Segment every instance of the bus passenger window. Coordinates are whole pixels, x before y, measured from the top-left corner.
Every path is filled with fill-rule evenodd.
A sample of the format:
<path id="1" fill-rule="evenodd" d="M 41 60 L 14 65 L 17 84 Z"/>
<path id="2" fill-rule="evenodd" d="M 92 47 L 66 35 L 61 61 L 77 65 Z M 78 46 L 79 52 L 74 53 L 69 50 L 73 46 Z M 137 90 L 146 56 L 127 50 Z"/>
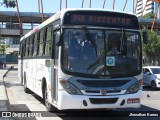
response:
<path id="1" fill-rule="evenodd" d="M 39 48 L 39 50 L 38 55 L 41 56 L 43 55 L 43 51 L 44 39 L 44 31 L 43 29 L 40 33 Z"/>
<path id="2" fill-rule="evenodd" d="M 45 42 L 45 46 L 44 51 L 45 49 L 44 54 L 47 56 L 51 56 L 51 50 L 52 42 L 51 44 L 52 36 L 52 26 L 48 27 L 47 29 Z"/>
<path id="3" fill-rule="evenodd" d="M 33 56 L 36 56 L 37 54 L 38 44 L 37 46 L 38 40 L 38 33 L 36 33 L 33 40 L 34 42 L 34 49 Z"/>
<path id="4" fill-rule="evenodd" d="M 30 41 L 30 51 L 29 55 L 32 56 L 34 51 L 33 52 L 34 48 L 34 36 L 31 36 Z"/>
<path id="5" fill-rule="evenodd" d="M 25 57 L 28 56 L 28 39 L 26 39 L 25 46 Z"/>

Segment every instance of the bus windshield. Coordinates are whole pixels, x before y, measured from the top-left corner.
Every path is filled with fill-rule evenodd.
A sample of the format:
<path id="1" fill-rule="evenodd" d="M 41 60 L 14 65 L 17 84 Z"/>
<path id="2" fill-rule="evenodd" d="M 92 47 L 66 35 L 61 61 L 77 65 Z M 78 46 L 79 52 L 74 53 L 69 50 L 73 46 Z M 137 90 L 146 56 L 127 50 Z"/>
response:
<path id="1" fill-rule="evenodd" d="M 140 33 L 135 31 L 129 31 L 121 29 L 117 30 L 109 29 L 105 30 L 93 29 L 88 29 L 87 27 L 87 32 L 83 29 L 64 29 L 63 36 L 63 56 L 62 54 L 63 69 L 71 74 L 78 74 L 78 73 L 82 74 L 102 76 L 109 76 L 113 77 L 117 76 L 117 77 L 121 76 L 125 77 L 129 75 L 135 75 L 140 73 L 141 69 L 141 47 Z"/>

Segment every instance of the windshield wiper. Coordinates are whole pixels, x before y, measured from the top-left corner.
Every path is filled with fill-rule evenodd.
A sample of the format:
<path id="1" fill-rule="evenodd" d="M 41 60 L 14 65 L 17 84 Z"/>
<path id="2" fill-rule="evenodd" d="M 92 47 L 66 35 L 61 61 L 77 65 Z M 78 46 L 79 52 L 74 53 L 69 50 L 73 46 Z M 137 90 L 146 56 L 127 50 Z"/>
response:
<path id="1" fill-rule="evenodd" d="M 90 41 L 90 42 L 94 48 L 96 48 L 96 44 L 89 31 L 88 32 L 88 28 L 86 26 L 82 26 L 83 31 L 84 29 L 85 35 L 88 41 Z"/>

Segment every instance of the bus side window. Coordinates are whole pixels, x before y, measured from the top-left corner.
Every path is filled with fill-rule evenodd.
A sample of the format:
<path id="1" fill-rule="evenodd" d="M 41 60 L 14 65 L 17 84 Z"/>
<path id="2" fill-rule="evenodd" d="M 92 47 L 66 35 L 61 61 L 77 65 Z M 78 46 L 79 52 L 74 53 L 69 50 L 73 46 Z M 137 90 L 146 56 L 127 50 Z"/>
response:
<path id="1" fill-rule="evenodd" d="M 32 56 L 33 55 L 34 45 L 34 35 L 32 35 L 30 39 L 30 51 L 29 56 Z"/>
<path id="2" fill-rule="evenodd" d="M 26 43 L 25 45 L 26 41 L 24 39 L 22 43 L 23 49 L 22 47 L 23 51 L 23 57 L 25 57 L 26 49 Z"/>
<path id="3" fill-rule="evenodd" d="M 25 49 L 24 45 L 24 41 L 21 41 L 20 43 L 19 54 L 19 58 L 22 59 L 23 59 L 24 55 L 24 49 Z"/>
<path id="4" fill-rule="evenodd" d="M 34 41 L 34 45 L 33 56 L 36 56 L 37 55 L 38 45 L 38 34 L 37 32 L 34 36 L 33 41 Z"/>
<path id="5" fill-rule="evenodd" d="M 40 30 L 40 36 L 39 43 L 38 47 L 39 45 L 38 56 L 42 56 L 43 55 L 43 51 L 44 41 L 44 28 L 41 32 Z"/>
<path id="6" fill-rule="evenodd" d="M 22 41 L 21 45 L 22 44 L 21 48 L 22 46 L 21 51 L 21 57 L 23 60 L 23 58 L 25 54 L 25 44 L 24 43 L 26 42 Z"/>
<path id="7" fill-rule="evenodd" d="M 44 55 L 49 56 L 51 56 L 51 50 L 52 46 L 51 48 L 52 44 L 52 41 L 51 43 L 52 37 L 52 26 L 49 26 L 46 30 L 46 37 L 44 45 L 45 45 L 44 48 Z"/>
<path id="8" fill-rule="evenodd" d="M 18 58 L 22 59 L 22 42 L 20 42 L 19 50 L 18 54 Z"/>
<path id="9" fill-rule="evenodd" d="M 27 40 L 27 56 L 29 56 L 30 50 L 30 36 Z"/>
<path id="10" fill-rule="evenodd" d="M 29 56 L 28 55 L 28 39 L 26 39 L 25 42 L 25 57 Z"/>

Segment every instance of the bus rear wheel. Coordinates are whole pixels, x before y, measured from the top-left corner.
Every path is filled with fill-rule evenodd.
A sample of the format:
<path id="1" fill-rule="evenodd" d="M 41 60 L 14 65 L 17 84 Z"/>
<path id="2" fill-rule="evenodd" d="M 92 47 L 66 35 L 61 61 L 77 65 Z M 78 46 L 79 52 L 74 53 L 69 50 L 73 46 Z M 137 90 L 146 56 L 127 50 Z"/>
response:
<path id="1" fill-rule="evenodd" d="M 30 93 L 30 91 L 28 87 L 27 89 L 26 77 L 25 73 L 24 76 L 24 92 L 26 93 Z"/>

